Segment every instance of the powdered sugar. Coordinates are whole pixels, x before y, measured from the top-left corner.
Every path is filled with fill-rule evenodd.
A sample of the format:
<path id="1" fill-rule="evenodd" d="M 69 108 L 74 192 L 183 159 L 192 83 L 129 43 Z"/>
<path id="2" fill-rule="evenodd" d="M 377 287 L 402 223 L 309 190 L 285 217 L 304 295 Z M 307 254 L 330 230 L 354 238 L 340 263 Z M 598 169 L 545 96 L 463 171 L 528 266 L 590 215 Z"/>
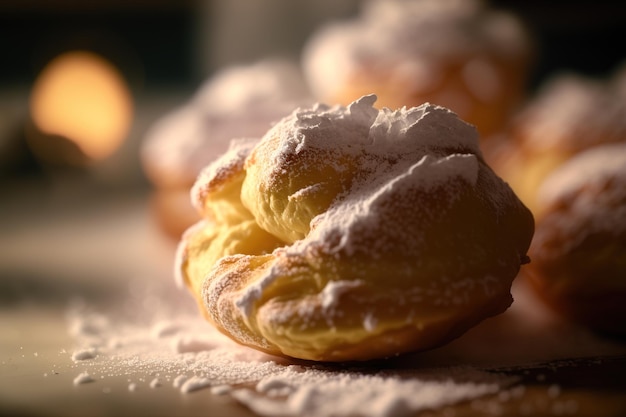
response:
<path id="1" fill-rule="evenodd" d="M 352 77 L 358 77 L 361 71 L 371 71 L 377 68 L 385 68 L 384 73 L 400 84 L 417 92 L 432 90 L 440 81 L 440 71 L 448 65 L 463 62 L 475 56 L 495 56 L 498 61 L 514 61 L 522 57 L 527 57 L 531 48 L 527 33 L 517 18 L 510 14 L 489 9 L 481 1 L 455 0 L 426 0 L 416 1 L 390 0 L 384 1 L 366 1 L 360 15 L 353 19 L 328 24 L 317 31 L 306 46 L 304 53 L 304 69 L 314 92 L 320 97 L 333 97 Z M 487 85 L 489 99 L 502 94 L 504 85 L 491 83 Z M 477 78 L 472 76 L 466 79 L 470 88 L 482 90 L 482 84 L 476 84 Z M 473 70 L 471 63 L 468 71 Z"/>
<path id="2" fill-rule="evenodd" d="M 377 98 L 374 94 L 361 97 L 346 107 L 317 104 L 310 108 L 298 109 L 279 123 L 266 136 L 278 136 L 281 144 L 276 154 L 283 158 L 290 154 L 298 154 L 306 148 L 313 148 L 317 150 L 339 149 L 349 152 L 354 152 L 354 156 L 361 154 L 365 148 L 369 154 L 379 156 L 391 154 L 397 156 L 416 151 L 436 151 L 442 147 L 479 155 L 478 135 L 474 129 L 459 119 L 448 109 L 427 103 L 416 107 L 393 110 L 385 108 L 380 110 L 373 107 Z"/>
<path id="3" fill-rule="evenodd" d="M 156 390 L 172 386 L 183 395 L 200 395 L 200 391 L 217 395 L 229 395 L 261 416 L 311 416 L 315 415 L 342 416 L 387 416 L 410 415 L 421 410 L 437 408 L 494 393 L 512 383 L 511 378 L 469 367 L 461 367 L 397 370 L 374 367 L 340 367 L 291 362 L 234 344 L 206 323 L 191 309 L 166 314 L 168 318 L 146 323 L 96 314 L 82 307 L 72 311 L 70 318 L 73 323 L 82 322 L 85 328 L 93 328 L 92 321 L 98 321 L 97 330 L 87 333 L 76 332 L 77 341 L 82 344 L 91 344 L 101 352 L 99 356 L 80 363 L 83 370 L 74 381 L 75 385 L 105 381 L 107 376 L 132 375 L 141 371 L 153 376 L 147 379 L 129 380 L 127 387 L 130 393 L 142 389 Z M 182 339 L 187 340 L 187 349 L 176 349 Z M 168 308 L 166 300 L 163 307 Z"/>
<path id="4" fill-rule="evenodd" d="M 626 233 L 626 143 L 615 143 L 596 146 L 580 153 L 568 160 L 549 175 L 539 189 L 539 202 L 545 214 L 545 221 L 537 232 L 536 245 L 541 248 L 540 256 L 552 256 L 576 253 L 599 252 L 602 245 L 609 246 L 622 241 Z M 617 259 L 619 255 L 611 255 Z M 553 243 L 558 238 L 558 244 Z"/>
<path id="5" fill-rule="evenodd" d="M 80 349 L 76 351 L 72 354 L 72 360 L 76 362 L 76 361 L 80 361 L 92 359 L 96 357 L 97 353 L 95 348 L 88 348 L 84 349 Z"/>
<path id="6" fill-rule="evenodd" d="M 247 175 L 243 185 L 242 202 L 255 216 L 261 227 L 289 243 L 302 239 L 309 230 L 309 222 L 316 213 L 311 211 L 308 199 L 299 200 L 294 196 L 307 197 L 311 188 L 318 192 L 309 199 L 314 200 L 318 195 L 337 194 L 331 208 L 348 204 L 351 196 L 356 203 L 367 198 L 378 189 L 384 190 L 386 185 L 409 175 L 408 184 L 421 184 L 424 188 L 457 177 L 466 177 L 470 184 L 474 182 L 478 171 L 478 164 L 454 163 L 440 163 L 447 169 L 420 169 L 418 173 L 412 173 L 426 154 L 438 159 L 456 153 L 481 157 L 476 130 L 445 108 L 428 104 L 408 109 L 404 108 L 393 111 L 388 109 L 378 110 L 373 107 L 377 96 L 368 94 L 345 107 L 319 104 L 309 109 L 298 109 L 285 118 L 266 134 L 251 156 L 256 165 L 246 164 Z M 274 212 L 277 205 L 272 202 L 276 195 L 288 195 L 289 199 L 282 212 Z M 400 194 L 394 192 L 384 200 L 391 201 Z M 249 175 L 250 168 L 256 169 L 257 175 Z M 346 219 L 334 215 L 340 222 Z M 273 145 L 269 148 L 264 141 Z"/>
<path id="7" fill-rule="evenodd" d="M 583 187 L 598 187 L 605 188 L 604 184 L 611 180 L 616 186 L 610 188 L 617 193 L 623 193 L 626 188 L 626 143 L 600 145 L 592 148 L 573 157 L 548 177 L 542 185 L 539 192 L 539 198 L 543 204 L 550 205 L 556 200 L 566 198 L 573 193 L 579 192 Z M 594 201 L 597 196 L 593 195 Z"/>
<path id="8" fill-rule="evenodd" d="M 256 390 L 235 390 L 230 394 L 248 405 L 253 410 L 263 415 L 282 416 L 304 416 L 313 415 L 336 416 L 352 415 L 367 416 L 395 416 L 412 415 L 417 411 L 439 407 L 448 402 L 453 403 L 483 395 L 496 392 L 498 388 L 497 378 L 486 378 L 483 384 L 456 382 L 452 379 L 434 377 L 426 374 L 423 379 L 405 379 L 398 375 L 388 375 L 384 372 L 375 373 L 371 375 L 353 371 L 345 371 L 338 374 L 287 367 L 279 374 L 265 378 L 256 385 Z M 469 376 L 472 371 L 462 370 L 452 370 L 452 374 L 459 376 L 466 372 Z"/>
<path id="9" fill-rule="evenodd" d="M 197 180 L 191 188 L 190 194 L 191 201 L 195 208 L 201 213 L 204 209 L 203 205 L 206 193 L 223 187 L 223 183 L 228 177 L 241 171 L 246 158 L 258 140 L 254 138 L 237 138 L 230 141 L 227 151 L 214 161 L 203 168 L 200 173 Z"/>
<path id="10" fill-rule="evenodd" d="M 559 73 L 546 81 L 540 90 L 535 100 L 520 113 L 514 122 L 515 134 L 524 140 L 523 145 L 532 151 L 550 149 L 560 149 L 560 152 L 574 153 L 598 144 L 622 141 L 626 134 L 626 106 L 622 97 L 614 91 L 615 87 L 608 82 L 571 73 Z"/>
<path id="11" fill-rule="evenodd" d="M 80 385 L 93 382 L 96 381 L 86 372 L 82 372 L 74 378 L 73 383 L 75 385 Z"/>
<path id="12" fill-rule="evenodd" d="M 338 302 L 341 295 L 342 294 L 363 285 L 363 283 L 357 280 L 353 281 L 332 281 L 328 282 L 322 291 L 320 295 L 322 299 L 321 304 L 323 309 L 329 309 L 334 307 Z"/>
<path id="13" fill-rule="evenodd" d="M 509 306 L 510 298 L 506 292 L 519 267 L 519 251 L 525 251 L 526 241 L 503 247 L 504 254 L 493 255 L 492 242 L 502 237 L 487 235 L 480 229 L 492 230 L 511 210 L 523 209 L 513 193 L 483 162 L 476 130 L 447 109 L 429 104 L 395 110 L 373 108 L 377 96 L 367 94 L 346 107 L 318 104 L 310 108 L 297 109 L 279 122 L 258 142 L 243 148 L 234 147 L 206 170 L 194 187 L 195 198 L 209 211 L 222 203 L 217 195 L 213 200 L 209 191 L 217 184 L 234 185 L 225 204 L 240 207 L 267 234 L 285 243 L 266 248 L 264 254 L 238 253 L 217 259 L 197 274 L 192 263 L 202 261 L 202 253 L 195 253 L 196 259 L 184 259 L 185 251 L 180 251 L 177 265 L 185 270 L 212 321 L 239 342 L 271 352 L 318 360 L 326 353 L 301 354 L 295 348 L 289 351 L 275 348 L 283 337 L 307 349 L 325 349 L 305 339 L 308 329 L 328 329 L 328 340 L 340 340 L 344 332 L 356 331 L 356 338 L 381 337 L 390 321 L 397 328 L 424 328 L 426 304 L 441 308 L 453 305 L 459 317 L 466 317 L 460 311 L 478 300 L 502 299 L 491 315 Z M 358 292 L 359 315 L 352 321 L 339 298 Z M 377 308 L 395 303 L 385 296 L 400 288 L 397 301 L 405 307 L 382 312 Z M 188 231 L 195 238 L 212 229 L 210 223 Z M 459 214 L 466 204 L 490 215 Z M 305 291 L 285 283 L 287 278 L 301 283 Z M 401 352 L 391 341 L 386 356 Z M 385 274 L 390 274 L 395 283 L 384 286 Z M 229 183 L 226 178 L 234 170 L 238 178 Z M 390 265 L 386 271 L 378 268 L 379 261 Z M 382 316 L 388 317 L 383 325 L 376 327 Z M 357 344 L 341 340 L 339 345 Z M 422 298 L 433 292 L 438 297 Z M 282 294 L 281 285 L 289 288 Z M 438 267 L 449 263 L 451 268 Z M 464 254 L 450 260 L 457 253 Z"/>

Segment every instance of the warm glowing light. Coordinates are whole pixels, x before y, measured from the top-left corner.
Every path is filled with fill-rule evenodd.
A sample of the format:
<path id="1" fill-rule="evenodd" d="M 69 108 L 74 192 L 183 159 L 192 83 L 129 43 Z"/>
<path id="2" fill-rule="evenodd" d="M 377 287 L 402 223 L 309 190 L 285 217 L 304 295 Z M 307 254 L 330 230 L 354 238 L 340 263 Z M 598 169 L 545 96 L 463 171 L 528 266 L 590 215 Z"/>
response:
<path id="1" fill-rule="evenodd" d="M 31 99 L 31 112 L 34 123 L 44 133 L 63 136 L 75 143 L 87 157 L 96 160 L 106 158 L 118 148 L 127 136 L 131 125 L 133 109 L 132 99 L 127 85 L 118 70 L 105 59 L 91 52 L 75 51 L 63 54 L 57 57 L 47 65 L 39 76 L 33 88 Z"/>

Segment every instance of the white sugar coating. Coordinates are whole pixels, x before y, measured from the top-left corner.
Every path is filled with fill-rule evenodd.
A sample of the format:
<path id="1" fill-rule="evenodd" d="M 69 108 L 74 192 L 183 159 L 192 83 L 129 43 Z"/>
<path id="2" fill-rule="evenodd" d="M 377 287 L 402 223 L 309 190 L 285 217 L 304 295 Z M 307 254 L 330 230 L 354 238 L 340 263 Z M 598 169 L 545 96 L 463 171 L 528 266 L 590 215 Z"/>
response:
<path id="1" fill-rule="evenodd" d="M 369 95 L 355 101 L 346 107 L 319 104 L 310 109 L 298 109 L 275 125 L 262 140 L 272 139 L 277 147 L 264 162 L 263 172 L 268 174 L 265 189 L 277 189 L 273 182 L 285 175 L 284 166 L 302 152 L 312 156 L 305 160 L 299 160 L 298 172 L 303 176 L 311 166 L 335 163 L 328 156 L 338 160 L 343 157 L 356 161 L 351 185 L 337 197 L 326 211 L 312 218 L 309 235 L 278 251 L 288 254 L 305 254 L 312 242 L 331 253 L 343 252 L 349 256 L 364 251 L 368 257 L 381 257 L 390 251 L 414 259 L 422 235 L 406 229 L 405 222 L 397 222 L 386 217 L 392 212 L 413 213 L 417 216 L 419 202 L 412 198 L 419 191 L 427 192 L 436 187 L 445 198 L 446 204 L 451 205 L 457 200 L 461 189 L 474 186 L 482 175 L 481 180 L 490 191 L 482 197 L 488 200 L 497 217 L 517 199 L 510 188 L 494 175 L 481 174 L 481 153 L 475 128 L 461 120 L 451 110 L 429 104 L 392 111 L 388 109 L 377 110 L 373 106 L 377 96 Z M 239 293 L 236 304 L 245 316 L 249 316 L 255 303 L 263 295 L 263 290 L 284 273 L 273 265 L 264 275 Z M 213 287 L 222 284 L 215 282 L 205 288 L 204 295 L 211 306 L 216 301 L 213 296 L 222 293 Z M 423 216 L 437 217 L 437 213 L 429 212 L 424 204 L 418 212 Z M 343 162 L 337 162 L 333 167 L 337 172 L 349 169 Z M 331 241 L 332 247 L 325 247 Z"/>
<path id="2" fill-rule="evenodd" d="M 339 302 L 341 295 L 354 289 L 364 285 L 364 283 L 358 280 L 353 280 L 351 281 L 329 281 L 324 288 L 320 294 L 322 299 L 321 304 L 324 309 L 329 309 L 335 307 Z"/>
<path id="3" fill-rule="evenodd" d="M 529 48 L 527 36 L 520 22 L 514 15 L 505 12 L 489 9 L 481 0 L 420 0 L 416 1 L 404 0 L 380 1 L 372 0 L 366 2 L 362 15 L 363 19 L 372 31 L 367 40 L 377 48 L 391 47 L 395 50 L 404 49 L 404 52 L 452 55 L 458 54 L 465 55 L 487 50 L 494 50 L 498 55 L 515 57 Z"/>
<path id="4" fill-rule="evenodd" d="M 511 14 L 487 8 L 482 1 L 464 0 L 428 0 L 408 1 L 404 0 L 376 1 L 365 1 L 362 13 L 353 19 L 331 23 L 315 32 L 305 47 L 303 55 L 303 68 L 314 92 L 321 97 L 327 97 L 353 75 L 357 68 L 382 66 L 393 69 L 391 77 L 401 79 L 409 89 L 416 91 L 430 88 L 439 81 L 439 71 L 451 61 L 458 63 L 477 56 L 494 56 L 501 60 L 526 60 L 532 46 L 527 32 L 518 18 Z"/>
<path id="5" fill-rule="evenodd" d="M 342 417 L 357 415 L 368 417 L 396 416 L 445 406 L 495 393 L 515 382 L 514 378 L 470 367 L 400 369 L 375 367 L 367 369 L 291 363 L 236 344 L 221 335 L 190 308 L 167 314 L 167 320 L 150 321 L 118 317 L 98 332 L 102 350 L 98 363 L 88 362 L 89 370 L 80 374 L 75 380 L 76 385 L 92 382 L 96 379 L 141 373 L 160 376 L 148 379 L 150 388 L 158 388 L 168 381 L 183 395 L 228 395 L 261 416 L 281 416 L 324 415 Z M 168 336 L 155 338 L 153 328 L 179 323 L 177 336 L 207 338 L 214 338 L 211 344 L 196 344 L 198 350 L 181 353 L 172 350 L 168 344 Z M 124 341 L 119 347 L 110 348 L 108 341 L 112 338 Z M 137 383 L 129 382 L 126 389 L 133 392 L 138 389 Z M 79 321 L 92 315 L 83 313 L 74 318 Z M 85 335 L 77 335 L 79 343 Z"/>
<path id="6" fill-rule="evenodd" d="M 287 59 L 273 58 L 268 58 L 249 65 L 235 65 L 221 69 L 202 85 L 191 101 L 199 107 L 218 114 L 236 112 L 248 108 L 253 108 L 257 106 L 280 105 L 286 102 L 293 102 L 298 101 L 308 96 L 307 88 L 299 68 L 295 63 Z"/>
<path id="7" fill-rule="evenodd" d="M 361 169 L 372 171 L 377 169 L 383 160 L 391 155 L 408 163 L 414 163 L 414 153 L 428 151 L 433 153 L 454 151 L 461 153 L 481 155 L 476 130 L 470 125 L 462 121 L 451 111 L 443 107 L 426 103 L 421 106 L 394 110 L 373 108 L 377 98 L 374 94 L 364 96 L 345 107 L 317 104 L 311 108 L 297 109 L 289 116 L 284 118 L 267 133 L 264 137 L 278 137 L 280 144 L 276 151 L 275 166 L 269 166 L 267 170 L 275 170 L 285 159 L 306 149 L 319 151 L 336 149 L 358 157 L 366 151 L 370 159 L 362 161 L 369 164 Z"/>
<path id="8" fill-rule="evenodd" d="M 601 143 L 621 141 L 626 135 L 626 102 L 608 82 L 572 73 L 559 73 L 546 81 L 539 91 L 536 98 L 521 112 L 514 123 L 525 146 L 531 149 L 559 149 L 569 152 L 576 152 Z"/>
<path id="9" fill-rule="evenodd" d="M 269 59 L 252 64 L 224 68 L 206 81 L 189 101 L 157 120 L 146 133 L 141 150 L 142 162 L 150 178 L 159 185 L 171 186 L 190 185 L 205 166 L 227 150 L 231 139 L 243 137 L 260 137 L 278 120 L 300 105 L 310 102 L 307 90 L 295 63 L 280 59 Z"/>
<path id="10" fill-rule="evenodd" d="M 227 151 L 214 161 L 203 168 L 199 175 L 197 180 L 191 188 L 191 201 L 193 205 L 199 212 L 203 211 L 204 198 L 203 194 L 207 186 L 212 187 L 219 187 L 230 173 L 242 170 L 246 158 L 259 140 L 258 138 L 238 138 L 230 141 Z"/>
<path id="11" fill-rule="evenodd" d="M 333 251 L 345 251 L 348 255 L 364 251 L 374 257 L 384 256 L 391 244 L 385 237 L 390 235 L 393 240 L 404 240 L 407 244 L 395 249 L 396 253 L 405 250 L 409 251 L 416 247 L 410 242 L 415 242 L 423 238 L 411 230 L 407 230 L 402 222 L 392 223 L 384 222 L 388 234 L 381 234 L 378 227 L 381 223 L 378 213 L 391 204 L 399 209 L 416 203 L 408 198 L 402 199 L 397 196 L 408 196 L 417 188 L 425 189 L 446 183 L 452 178 L 464 178 L 470 186 L 476 183 L 478 172 L 478 163 L 474 155 L 460 155 L 456 154 L 439 160 L 426 156 L 394 178 L 391 174 L 376 192 L 369 195 L 357 191 L 339 205 L 334 206 L 326 212 L 314 219 L 314 227 L 306 240 L 301 241 L 294 245 L 293 251 L 304 250 L 305 244 L 309 241 L 325 242 L 334 241 L 333 237 L 340 236 L 339 242 L 333 247 Z M 378 239 L 373 240 L 367 239 L 368 247 L 363 247 L 363 236 L 378 233 Z M 449 203 L 455 202 L 455 188 L 449 188 Z"/>
<path id="12" fill-rule="evenodd" d="M 603 193 L 599 196 L 595 193 L 590 196 L 594 201 L 588 201 L 590 210 L 598 210 L 601 206 L 598 198 L 602 198 L 617 201 L 626 193 L 626 143 L 599 145 L 573 157 L 550 174 L 539 188 L 539 200 L 544 206 L 552 205 L 556 200 L 566 199 L 586 187 L 603 188 Z M 618 226 L 626 223 L 617 221 L 614 225 Z M 582 193 L 578 198 L 584 199 L 586 193 Z M 612 203 L 607 209 L 616 209 Z M 610 180 L 611 186 L 607 186 Z"/>
<path id="13" fill-rule="evenodd" d="M 559 236 L 559 245 L 544 249 L 546 253 L 573 253 L 582 245 L 590 245 L 602 235 L 602 245 L 614 245 L 621 241 L 626 233 L 626 143 L 601 145 L 582 152 L 567 161 L 548 176 L 539 189 L 538 200 L 545 213 L 556 213 L 549 216 L 551 228 L 546 228 L 544 234 L 538 234 L 538 238 L 549 236 Z M 599 243 L 593 244 L 598 252 Z"/>

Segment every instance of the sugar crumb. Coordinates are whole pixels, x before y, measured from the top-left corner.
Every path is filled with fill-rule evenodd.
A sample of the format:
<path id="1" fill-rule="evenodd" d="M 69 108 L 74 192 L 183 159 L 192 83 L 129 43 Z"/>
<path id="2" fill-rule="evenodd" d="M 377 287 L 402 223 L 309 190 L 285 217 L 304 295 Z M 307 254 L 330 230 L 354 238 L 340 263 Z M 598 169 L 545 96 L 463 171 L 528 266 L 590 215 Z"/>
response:
<path id="1" fill-rule="evenodd" d="M 95 382 L 95 379 L 88 374 L 87 372 L 83 372 L 74 378 L 73 383 L 76 386 L 93 382 Z"/>

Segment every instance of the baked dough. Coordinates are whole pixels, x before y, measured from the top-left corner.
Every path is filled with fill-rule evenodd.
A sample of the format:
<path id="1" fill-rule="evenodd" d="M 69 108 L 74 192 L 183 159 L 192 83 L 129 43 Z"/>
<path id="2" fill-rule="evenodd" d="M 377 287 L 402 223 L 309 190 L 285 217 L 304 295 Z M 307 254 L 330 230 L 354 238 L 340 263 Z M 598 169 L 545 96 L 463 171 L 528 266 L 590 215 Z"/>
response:
<path id="1" fill-rule="evenodd" d="M 597 146 L 579 154 L 551 173 L 540 188 L 538 202 L 541 215 L 537 220 L 537 232 L 530 250 L 533 261 L 526 271 L 538 295 L 552 308 L 573 320 L 603 332 L 626 335 L 626 234 L 626 143 Z"/>
<path id="2" fill-rule="evenodd" d="M 394 110 L 374 108 L 375 95 L 364 96 L 346 107 L 321 105 L 297 110 L 274 126 L 260 141 L 237 142 L 221 159 L 208 166 L 195 184 L 191 196 L 205 219 L 186 232 L 178 248 L 177 267 L 181 281 L 191 289 L 208 320 L 235 341 L 272 354 L 319 361 L 367 360 L 432 348 L 454 339 L 485 318 L 504 312 L 512 302 L 510 287 L 522 264 L 528 261 L 526 253 L 533 234 L 533 216 L 509 188 L 483 161 L 475 129 L 446 108 L 430 105 Z"/>
<path id="3" fill-rule="evenodd" d="M 329 23 L 315 31 L 305 45 L 302 59 L 304 73 L 316 98 L 323 102 L 347 104 L 365 94 L 376 93 L 379 99 L 377 105 L 393 108 L 418 106 L 426 101 L 447 107 L 457 113 L 464 120 L 477 126 L 483 140 L 500 131 L 508 120 L 511 114 L 526 96 L 527 82 L 534 59 L 534 43 L 529 32 L 518 17 L 508 12 L 496 10 L 486 6 L 485 2 L 472 0 L 371 0 L 363 3 L 362 12 L 353 18 Z"/>

